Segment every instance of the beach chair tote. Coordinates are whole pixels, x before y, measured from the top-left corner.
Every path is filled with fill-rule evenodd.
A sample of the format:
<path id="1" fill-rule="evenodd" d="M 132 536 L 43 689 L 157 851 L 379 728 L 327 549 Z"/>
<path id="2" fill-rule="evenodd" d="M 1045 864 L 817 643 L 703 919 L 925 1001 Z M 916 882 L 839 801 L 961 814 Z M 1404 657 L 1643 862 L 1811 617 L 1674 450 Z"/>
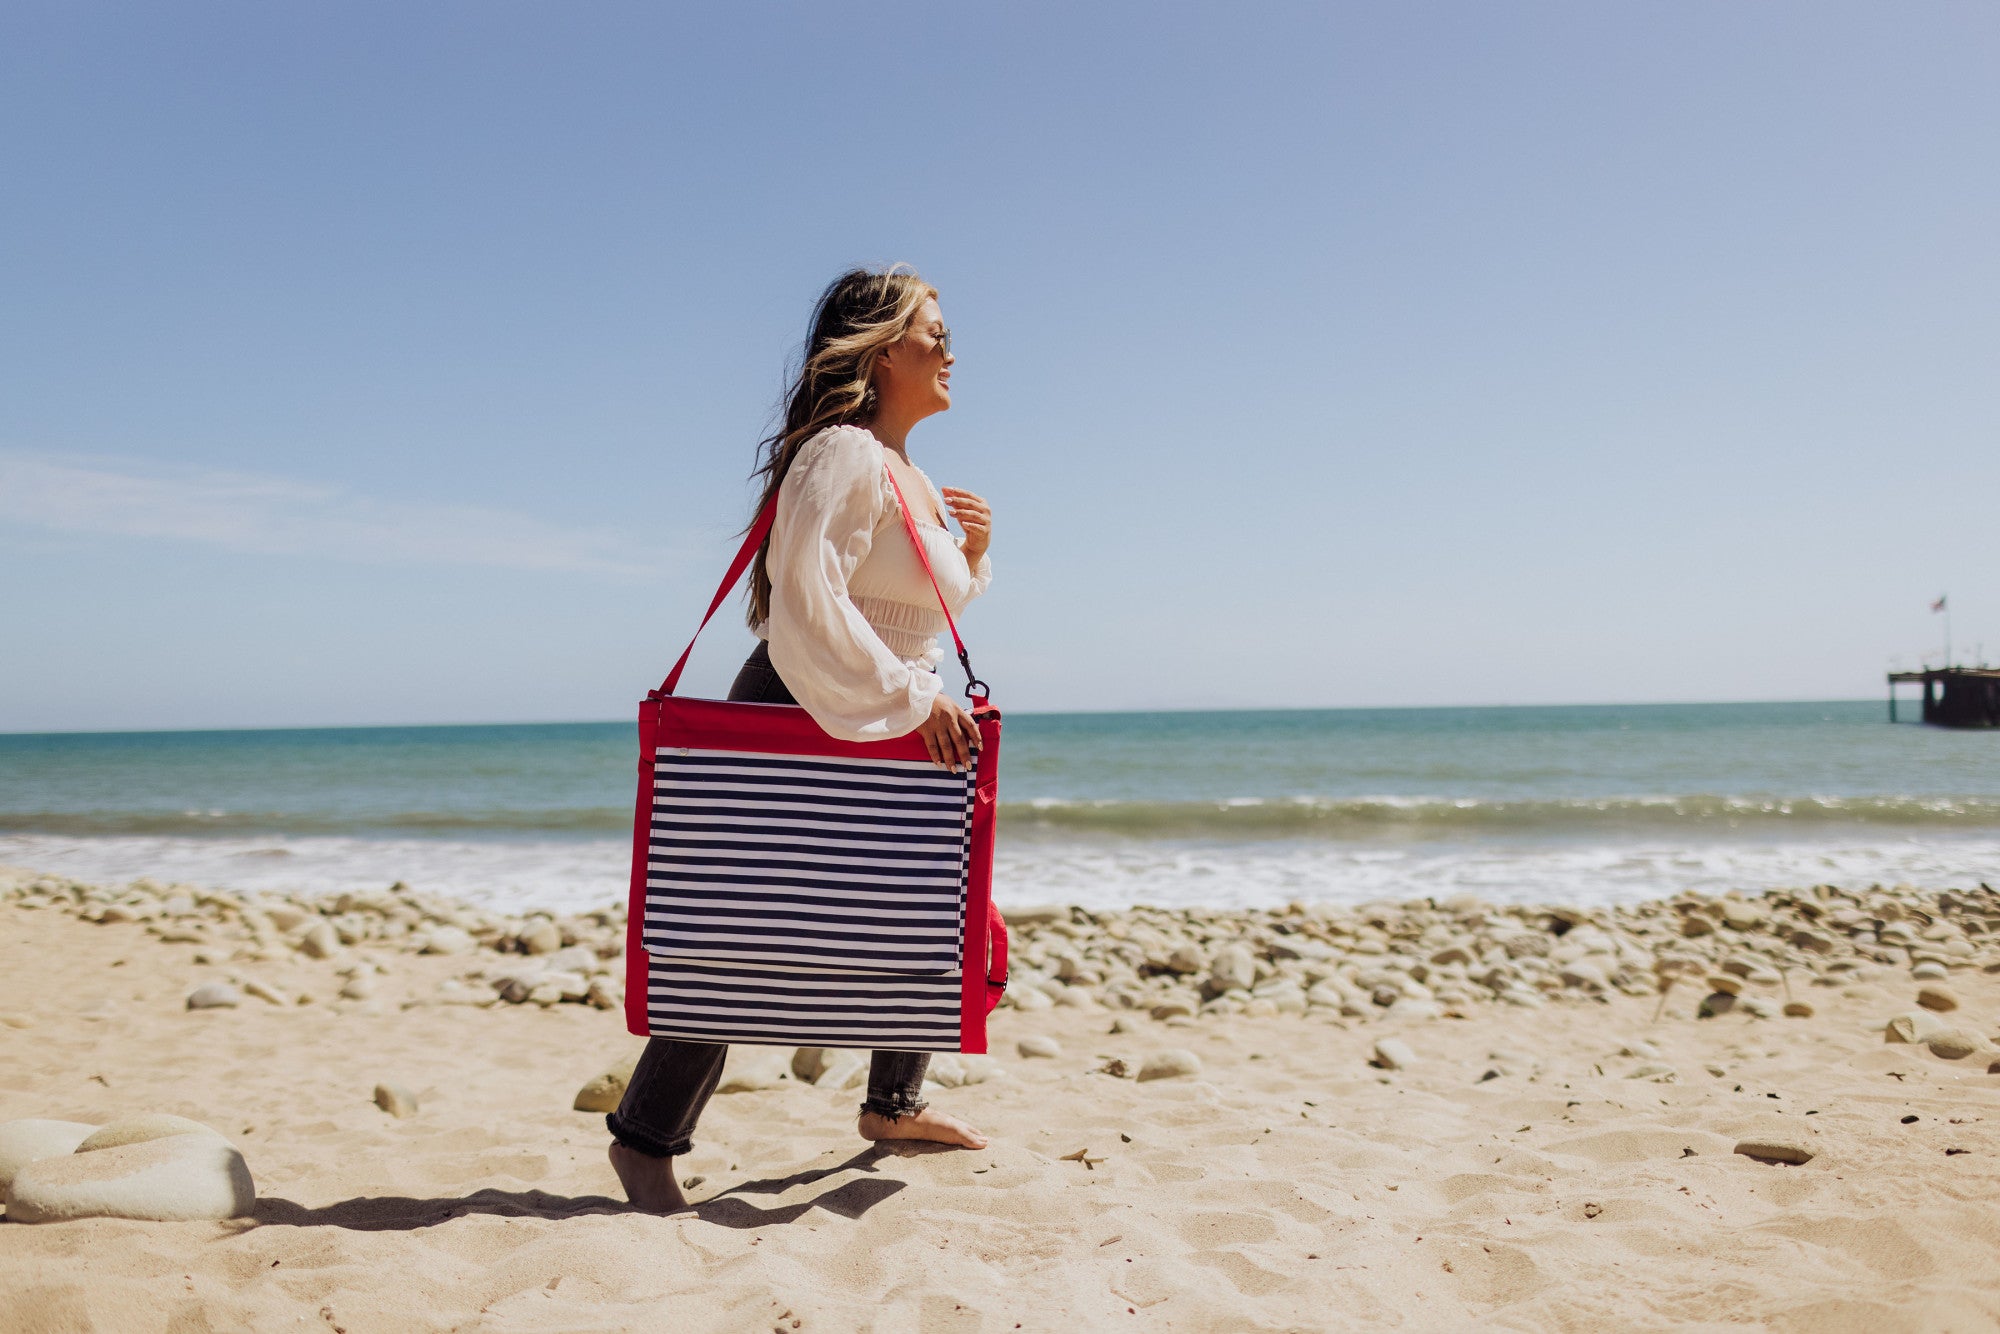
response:
<path id="1" fill-rule="evenodd" d="M 634 1034 L 717 1042 L 979 1053 L 986 1051 L 986 1019 L 1006 986 L 1006 930 L 989 893 L 1001 724 L 939 591 L 983 742 L 970 773 L 953 774 L 933 762 L 917 734 L 868 744 L 835 740 L 799 706 L 679 698 L 673 694 L 695 641 L 639 707 L 640 752 L 626 951 L 626 1017 Z M 714 616 L 772 527 L 775 495 L 754 523 L 695 634 Z M 905 531 L 938 590 L 922 541 L 897 485 Z"/>

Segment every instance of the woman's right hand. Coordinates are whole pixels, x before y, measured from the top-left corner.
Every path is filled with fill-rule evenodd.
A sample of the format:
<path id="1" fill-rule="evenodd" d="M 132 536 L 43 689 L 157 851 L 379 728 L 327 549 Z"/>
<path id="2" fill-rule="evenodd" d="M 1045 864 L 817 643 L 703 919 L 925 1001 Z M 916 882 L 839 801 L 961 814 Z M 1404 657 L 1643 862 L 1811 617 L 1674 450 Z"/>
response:
<path id="1" fill-rule="evenodd" d="M 974 753 L 980 748 L 981 738 L 977 726 L 969 713 L 942 690 L 934 697 L 930 715 L 916 730 L 923 740 L 932 760 L 955 774 L 971 767 Z"/>

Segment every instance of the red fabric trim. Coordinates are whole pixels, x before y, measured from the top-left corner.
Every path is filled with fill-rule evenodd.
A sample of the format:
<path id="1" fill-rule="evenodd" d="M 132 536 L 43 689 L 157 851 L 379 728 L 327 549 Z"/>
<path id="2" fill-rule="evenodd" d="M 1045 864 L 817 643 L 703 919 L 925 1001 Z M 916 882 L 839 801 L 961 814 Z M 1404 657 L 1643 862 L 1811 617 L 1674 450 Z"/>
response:
<path id="1" fill-rule="evenodd" d="M 777 498 L 775 493 L 753 523 L 714 596 L 695 633 L 656 693 L 671 696 L 688 661 L 699 635 L 719 608 L 731 589 L 750 564 L 755 552 L 768 535 L 775 521 Z"/>
<path id="2" fill-rule="evenodd" d="M 972 820 L 961 968 L 961 1052 L 980 1055 L 988 1050 L 987 1017 L 998 1001 L 999 991 L 989 988 L 989 947 L 995 954 L 1003 979 L 1006 959 L 1005 926 L 994 921 L 991 897 L 991 875 L 997 791 L 1001 720 L 998 710 L 985 705 L 974 712 L 983 738 L 978 761 Z"/>
<path id="3" fill-rule="evenodd" d="M 658 746 L 732 750 L 831 757 L 931 761 L 920 735 L 913 732 L 902 737 L 873 742 L 852 742 L 831 738 L 803 708 L 795 705 L 765 704 L 668 697 L 649 702 L 647 707 L 656 709 L 659 720 L 654 744 Z"/>
<path id="4" fill-rule="evenodd" d="M 649 1035 L 650 1021 L 647 1005 L 651 963 L 643 944 L 650 828 L 653 797 L 653 775 L 657 708 L 650 702 L 641 705 L 638 722 L 640 752 L 634 822 L 632 867 L 628 898 L 628 924 L 625 951 L 625 1015 L 629 1033 L 642 1036 Z"/>

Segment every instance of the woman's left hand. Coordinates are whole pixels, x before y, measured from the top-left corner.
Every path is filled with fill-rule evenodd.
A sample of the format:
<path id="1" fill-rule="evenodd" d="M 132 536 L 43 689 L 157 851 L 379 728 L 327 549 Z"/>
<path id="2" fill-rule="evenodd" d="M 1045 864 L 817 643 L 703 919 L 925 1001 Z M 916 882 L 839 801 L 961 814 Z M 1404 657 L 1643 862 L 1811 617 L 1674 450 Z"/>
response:
<path id="1" fill-rule="evenodd" d="M 987 503 L 978 495 L 958 488 L 944 487 L 941 492 L 947 506 L 965 533 L 961 548 L 969 564 L 976 565 L 989 549 L 991 538 L 991 511 Z"/>

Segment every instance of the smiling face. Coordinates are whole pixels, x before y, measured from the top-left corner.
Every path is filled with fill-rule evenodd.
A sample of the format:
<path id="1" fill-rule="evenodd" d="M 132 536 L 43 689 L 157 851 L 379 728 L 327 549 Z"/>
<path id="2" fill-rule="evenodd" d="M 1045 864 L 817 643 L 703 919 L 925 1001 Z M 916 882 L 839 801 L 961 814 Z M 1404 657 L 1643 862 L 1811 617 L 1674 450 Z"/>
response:
<path id="1" fill-rule="evenodd" d="M 874 382 L 884 410 L 912 420 L 947 410 L 951 406 L 950 377 L 955 358 L 948 348 L 948 333 L 935 298 L 925 299 L 906 334 L 879 354 L 874 370 Z"/>

